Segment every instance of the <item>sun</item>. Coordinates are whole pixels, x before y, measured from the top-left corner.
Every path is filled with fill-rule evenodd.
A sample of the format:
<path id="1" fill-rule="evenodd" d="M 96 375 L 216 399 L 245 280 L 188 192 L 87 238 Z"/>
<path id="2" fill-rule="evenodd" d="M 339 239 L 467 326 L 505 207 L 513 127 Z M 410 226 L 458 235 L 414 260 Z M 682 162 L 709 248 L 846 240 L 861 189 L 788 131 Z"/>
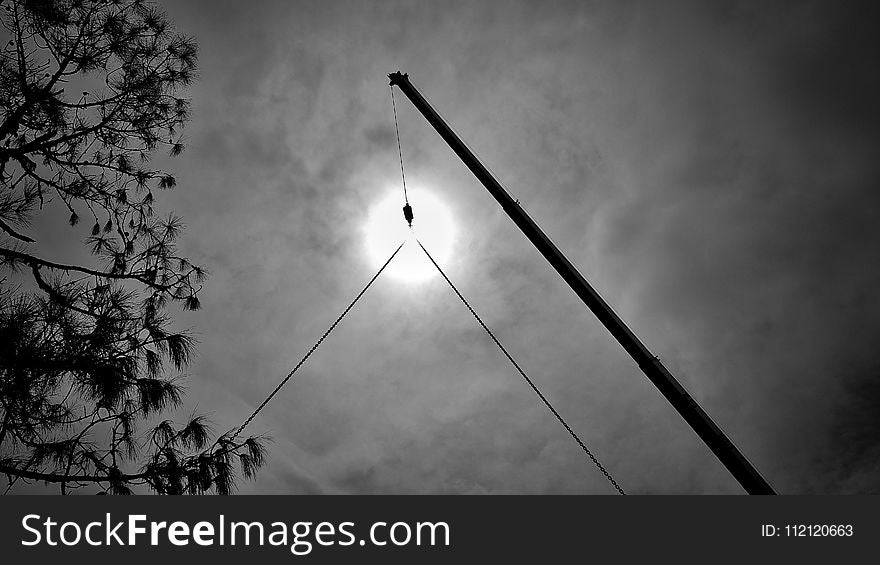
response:
<path id="1" fill-rule="evenodd" d="M 448 208 L 433 194 L 417 186 L 409 197 L 414 215 L 412 231 L 407 225 L 402 211 L 404 200 L 400 191 L 390 192 L 370 207 L 365 227 L 366 247 L 370 262 L 377 268 L 381 266 L 401 242 L 406 239 L 406 243 L 385 271 L 390 277 L 407 282 L 420 282 L 439 274 L 413 238 L 418 238 L 442 268 L 452 255 L 455 231 L 452 216 Z"/>

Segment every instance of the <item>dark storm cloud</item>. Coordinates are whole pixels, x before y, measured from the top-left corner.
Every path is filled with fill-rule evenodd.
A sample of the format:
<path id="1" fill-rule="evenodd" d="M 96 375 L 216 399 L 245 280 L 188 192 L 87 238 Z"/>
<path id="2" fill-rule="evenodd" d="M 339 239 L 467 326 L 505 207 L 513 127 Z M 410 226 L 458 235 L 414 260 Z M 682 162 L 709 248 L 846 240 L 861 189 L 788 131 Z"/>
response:
<path id="1" fill-rule="evenodd" d="M 361 243 L 365 210 L 387 190 L 399 190 L 399 172 L 386 74 L 401 68 L 416 83 L 551 236 L 782 492 L 862 492 L 878 490 L 878 329 L 878 189 L 876 19 L 864 6 L 829 3 L 581 2 L 173 2 L 166 6 L 180 30 L 197 35 L 202 52 L 187 153 L 171 164 L 181 187 L 163 202 L 187 219 L 184 247 L 212 270 L 198 315 L 181 318 L 199 332 L 201 356 L 191 370 L 190 403 L 210 412 L 221 430 L 238 424 L 288 370 L 373 272 Z M 275 437 L 270 466 L 245 492 L 610 492 L 608 487 L 443 284 L 435 279 L 417 287 L 382 279 L 252 426 Z M 447 271 L 534 379 L 629 492 L 739 492 L 739 488 L 495 205 L 402 95 L 397 100 L 409 186 L 438 192 L 456 215 L 458 253 Z"/>

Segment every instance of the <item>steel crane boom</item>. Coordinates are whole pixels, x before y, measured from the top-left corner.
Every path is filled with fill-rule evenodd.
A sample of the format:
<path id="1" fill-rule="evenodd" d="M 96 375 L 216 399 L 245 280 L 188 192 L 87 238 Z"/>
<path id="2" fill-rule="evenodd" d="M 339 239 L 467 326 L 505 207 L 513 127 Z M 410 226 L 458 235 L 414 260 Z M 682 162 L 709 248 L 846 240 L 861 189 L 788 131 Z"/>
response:
<path id="1" fill-rule="evenodd" d="M 653 355 L 526 212 L 507 192 L 499 182 L 461 140 L 414 86 L 406 74 L 396 72 L 388 75 L 392 87 L 397 86 L 408 98 L 450 147 L 497 201 L 512 220 L 633 359 L 646 376 L 672 405 L 740 484 L 748 494 L 776 494 L 771 486 L 737 447 L 666 368 L 659 358 Z"/>

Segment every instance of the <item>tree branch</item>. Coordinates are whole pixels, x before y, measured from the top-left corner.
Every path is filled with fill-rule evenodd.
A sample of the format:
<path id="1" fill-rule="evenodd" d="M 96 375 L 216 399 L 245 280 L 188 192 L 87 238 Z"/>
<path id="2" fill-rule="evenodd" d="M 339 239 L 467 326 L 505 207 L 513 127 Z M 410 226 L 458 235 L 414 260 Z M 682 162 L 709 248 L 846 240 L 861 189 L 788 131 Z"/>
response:
<path id="1" fill-rule="evenodd" d="M 88 475 L 67 475 L 55 473 L 45 473 L 28 470 L 2 464 L 0 464 L 0 473 L 23 478 L 48 482 L 91 482 L 96 483 L 116 481 L 132 481 L 148 477 L 148 473 L 128 474 L 120 474 L 113 477 L 108 476 Z"/>
<path id="2" fill-rule="evenodd" d="M 75 265 L 63 264 L 45 260 L 31 255 L 10 249 L 0 248 L 0 255 L 32 265 L 43 266 L 57 270 L 72 271 L 103 278 L 109 278 L 123 280 L 137 280 L 156 288 L 164 289 L 163 285 L 158 285 L 150 282 L 134 274 L 124 274 L 100 271 Z"/>
<path id="3" fill-rule="evenodd" d="M 4 221 L 0 217 L 0 228 L 8 234 L 17 239 L 30 243 L 34 242 L 35 240 L 16 231 Z"/>

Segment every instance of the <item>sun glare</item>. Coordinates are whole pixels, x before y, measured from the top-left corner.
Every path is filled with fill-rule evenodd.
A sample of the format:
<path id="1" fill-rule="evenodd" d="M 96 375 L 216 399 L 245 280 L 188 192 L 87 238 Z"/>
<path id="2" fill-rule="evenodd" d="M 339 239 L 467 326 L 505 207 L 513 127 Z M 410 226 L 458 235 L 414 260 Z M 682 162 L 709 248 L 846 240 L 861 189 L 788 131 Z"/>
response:
<path id="1" fill-rule="evenodd" d="M 439 274 L 413 238 L 417 237 L 431 254 L 441 267 L 445 266 L 452 253 L 454 236 L 454 228 L 451 214 L 448 209 L 437 197 L 416 186 L 410 199 L 414 215 L 412 232 L 407 225 L 402 210 L 404 203 L 402 195 L 399 191 L 391 192 L 370 208 L 366 225 L 366 245 L 371 263 L 377 268 L 383 264 L 401 241 L 406 240 L 406 244 L 387 268 L 386 273 L 394 278 L 408 282 L 419 282 Z"/>

